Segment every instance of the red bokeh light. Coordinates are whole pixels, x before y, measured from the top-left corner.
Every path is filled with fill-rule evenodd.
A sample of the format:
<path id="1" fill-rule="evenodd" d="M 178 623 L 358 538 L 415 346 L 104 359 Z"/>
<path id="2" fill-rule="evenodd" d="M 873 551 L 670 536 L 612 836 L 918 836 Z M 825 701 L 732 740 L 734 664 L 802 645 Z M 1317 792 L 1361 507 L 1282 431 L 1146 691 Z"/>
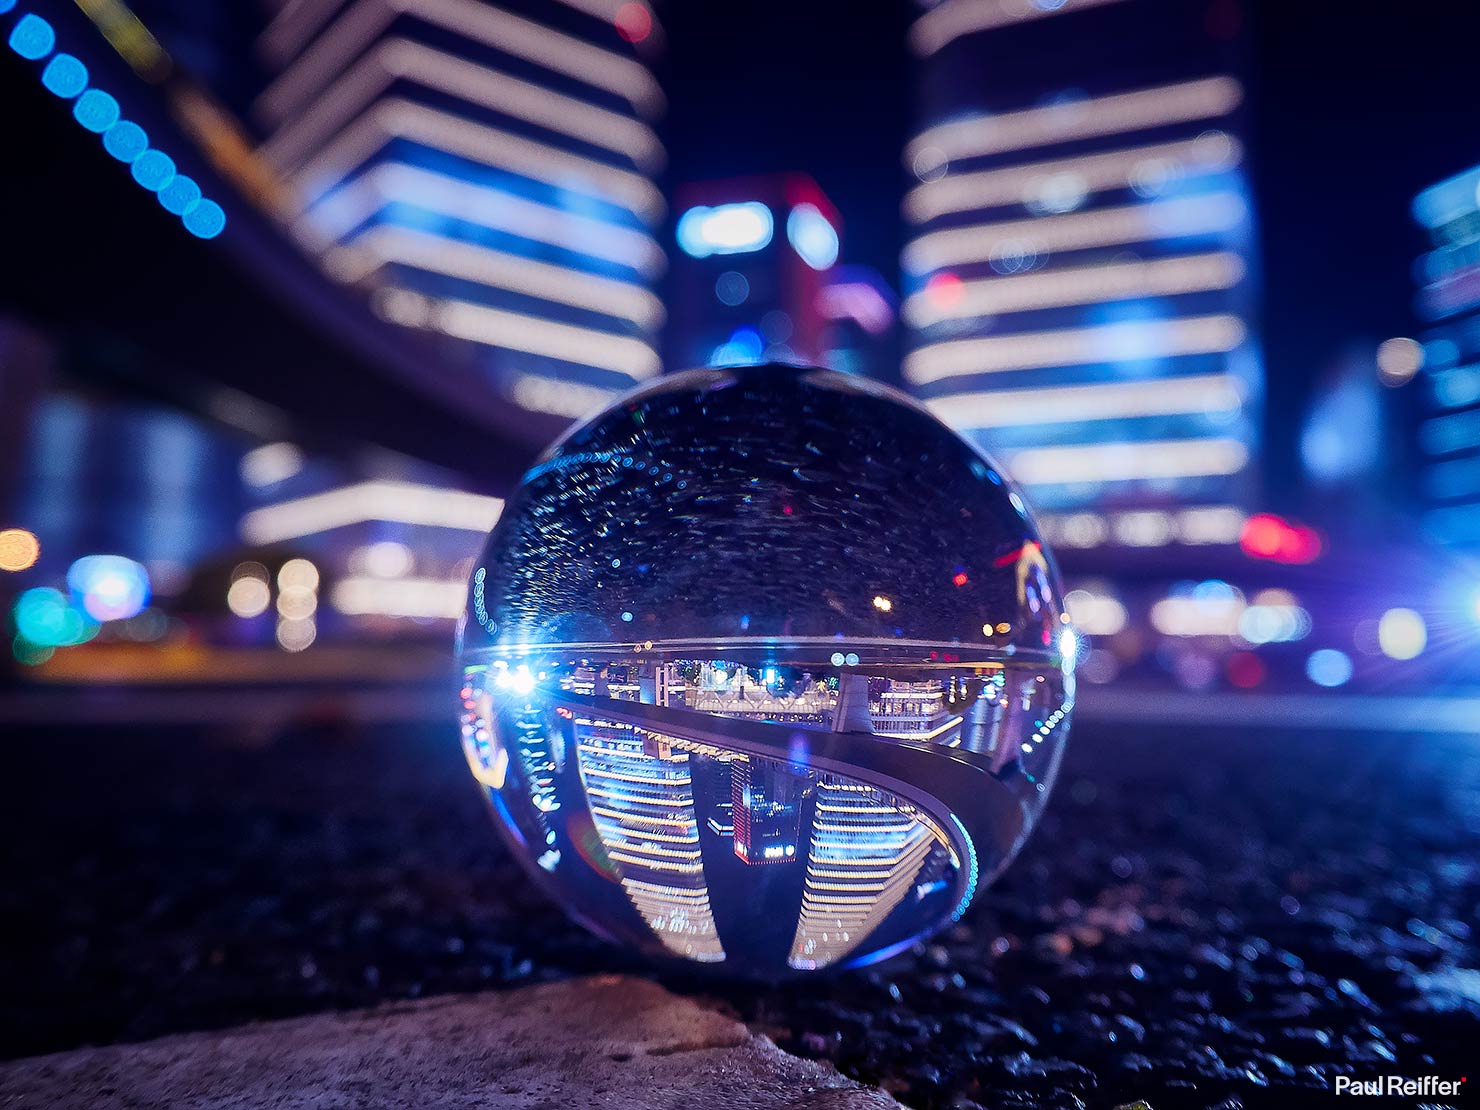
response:
<path id="1" fill-rule="evenodd" d="M 953 307 L 959 303 L 964 295 L 964 283 L 960 277 L 950 272 L 941 272 L 932 276 L 926 284 L 925 291 L 928 297 L 937 308 L 946 309 Z"/>
<path id="2" fill-rule="evenodd" d="M 621 4 L 614 16 L 614 22 L 619 34 L 627 41 L 635 44 L 644 40 L 651 34 L 653 25 L 651 13 L 645 4 L 634 2 Z"/>
<path id="3" fill-rule="evenodd" d="M 1237 652 L 1230 656 L 1225 667 L 1229 680 L 1234 686 L 1245 689 L 1251 689 L 1261 684 L 1267 676 L 1267 668 L 1260 658 L 1252 652 Z"/>
<path id="4" fill-rule="evenodd" d="M 969 579 L 968 575 L 964 572 L 957 572 L 954 576 L 952 580 L 955 587 L 963 587 L 968 583 Z"/>
<path id="5" fill-rule="evenodd" d="M 1323 545 L 1319 534 L 1309 527 L 1293 524 L 1273 514 L 1254 514 L 1244 523 L 1239 540 L 1242 551 L 1251 557 L 1292 564 L 1302 564 L 1314 561 L 1322 553 Z"/>

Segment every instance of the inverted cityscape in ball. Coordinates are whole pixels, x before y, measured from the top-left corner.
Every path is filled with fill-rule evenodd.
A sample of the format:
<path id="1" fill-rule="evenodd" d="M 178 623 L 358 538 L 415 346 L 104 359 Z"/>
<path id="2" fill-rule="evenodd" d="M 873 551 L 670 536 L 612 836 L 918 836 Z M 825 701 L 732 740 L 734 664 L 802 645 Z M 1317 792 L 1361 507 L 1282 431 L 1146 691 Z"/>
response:
<path id="1" fill-rule="evenodd" d="M 957 919 L 1018 852 L 1042 811 L 1064 749 L 1073 699 L 1074 634 L 1064 617 L 1057 573 L 1019 495 L 980 452 L 898 391 L 850 375 L 780 365 L 683 372 L 627 396 L 565 436 L 531 468 L 509 501 L 472 576 L 461 639 L 463 745 L 512 848 L 546 890 L 584 925 L 619 944 L 736 974 L 769 977 L 858 965 L 884 957 Z"/>

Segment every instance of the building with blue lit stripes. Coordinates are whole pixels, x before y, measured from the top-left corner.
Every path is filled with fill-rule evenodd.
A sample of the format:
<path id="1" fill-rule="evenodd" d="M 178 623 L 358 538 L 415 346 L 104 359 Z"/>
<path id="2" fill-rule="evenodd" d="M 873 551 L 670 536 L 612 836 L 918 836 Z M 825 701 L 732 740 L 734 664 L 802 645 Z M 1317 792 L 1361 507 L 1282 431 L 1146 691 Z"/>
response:
<path id="1" fill-rule="evenodd" d="M 442 338 L 447 356 L 485 369 L 490 387 L 527 408 L 579 416 L 660 370 L 654 337 L 664 313 L 650 286 L 666 262 L 652 230 L 664 215 L 664 200 L 652 180 L 665 155 L 649 122 L 662 109 L 662 94 L 641 56 L 659 33 L 645 4 L 598 0 L 491 4 L 470 0 L 313 0 L 284 7 L 262 35 L 261 49 L 279 70 L 254 107 L 267 136 L 260 151 L 285 180 L 290 230 L 333 278 L 366 288 L 383 317 Z"/>
<path id="2" fill-rule="evenodd" d="M 1431 237 L 1432 247 L 1419 261 L 1418 270 L 1422 284 L 1417 303 L 1419 313 L 1430 326 L 1424 337 L 1425 419 L 1419 429 L 1426 532 L 1439 542 L 1480 548 L 1480 166 L 1424 190 L 1414 202 L 1414 215 Z"/>
<path id="3" fill-rule="evenodd" d="M 911 233 L 904 254 L 905 381 L 946 421 L 993 452 L 1043 513 L 1046 532 L 1065 546 L 1230 543 L 1238 538 L 1256 459 L 1262 374 L 1251 314 L 1254 287 L 1253 220 L 1241 141 L 1238 28 L 1216 10 L 1178 0 L 1067 0 L 1059 5 L 1003 5 L 975 0 L 939 0 L 911 28 L 911 46 L 921 60 L 924 118 L 905 155 L 914 180 L 903 205 Z"/>

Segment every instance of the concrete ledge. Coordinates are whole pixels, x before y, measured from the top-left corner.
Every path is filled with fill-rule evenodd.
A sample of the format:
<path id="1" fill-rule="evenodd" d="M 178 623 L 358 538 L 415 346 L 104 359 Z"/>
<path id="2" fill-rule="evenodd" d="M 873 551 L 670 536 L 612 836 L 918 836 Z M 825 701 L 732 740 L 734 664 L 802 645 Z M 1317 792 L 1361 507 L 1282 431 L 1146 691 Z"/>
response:
<path id="1" fill-rule="evenodd" d="M 217 1033 L 184 1034 L 139 1044 L 84 1049 L 0 1064 L 0 1108 L 76 1106 L 108 1110 L 147 1106 L 189 1110 L 392 1108 L 446 1110 L 479 1107 L 540 1110 L 575 1107 L 681 1110 L 713 1106 L 750 1110 L 897 1110 L 898 1104 L 884 1093 L 857 1085 L 824 1065 L 790 1056 L 741 1024 L 644 980 L 610 976 L 540 985 L 511 992 L 443 997 L 364 1010 L 245 1026 Z"/>

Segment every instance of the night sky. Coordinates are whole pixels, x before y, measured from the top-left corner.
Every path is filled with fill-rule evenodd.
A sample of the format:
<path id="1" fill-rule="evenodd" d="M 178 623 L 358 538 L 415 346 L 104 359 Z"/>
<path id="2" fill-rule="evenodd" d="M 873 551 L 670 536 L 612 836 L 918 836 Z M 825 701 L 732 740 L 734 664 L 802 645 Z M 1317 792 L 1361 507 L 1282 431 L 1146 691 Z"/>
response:
<path id="1" fill-rule="evenodd" d="M 1408 210 L 1416 191 L 1480 161 L 1480 83 L 1475 80 L 1476 43 L 1480 41 L 1480 4 L 1300 4 L 1267 0 L 1250 5 L 1250 152 L 1262 244 L 1269 431 L 1265 464 L 1276 491 L 1296 468 L 1296 429 L 1313 381 L 1356 339 L 1376 340 L 1414 332 L 1412 263 L 1425 243 Z M 751 0 L 743 4 L 666 4 L 662 13 L 669 40 L 666 75 L 671 94 L 666 130 L 673 182 L 797 168 L 813 174 L 844 215 L 844 260 L 867 263 L 896 280 L 903 231 L 898 206 L 906 181 L 899 154 L 915 120 L 911 61 L 903 41 L 914 10 L 910 4 L 840 0 Z"/>

